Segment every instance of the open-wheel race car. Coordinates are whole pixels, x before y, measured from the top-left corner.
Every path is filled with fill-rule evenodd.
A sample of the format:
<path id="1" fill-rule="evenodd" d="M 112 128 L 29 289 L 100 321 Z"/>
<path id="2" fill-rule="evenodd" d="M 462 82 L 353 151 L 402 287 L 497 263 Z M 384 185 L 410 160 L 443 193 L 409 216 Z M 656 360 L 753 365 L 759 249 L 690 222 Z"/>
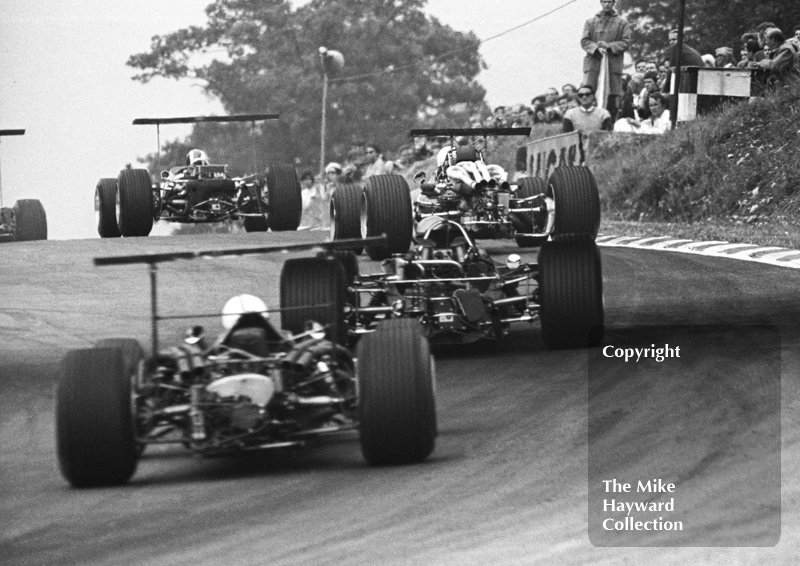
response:
<path id="1" fill-rule="evenodd" d="M 69 351 L 64 358 L 56 394 L 56 433 L 57 455 L 62 474 L 73 487 L 121 485 L 131 480 L 143 451 L 152 444 L 178 444 L 202 456 L 219 456 L 258 450 L 299 447 L 322 435 L 358 430 L 363 456 L 372 465 L 419 463 L 432 453 L 437 433 L 434 387 L 434 362 L 419 323 L 411 319 L 387 320 L 361 341 L 355 354 L 342 343 L 346 286 L 345 264 L 353 258 L 341 249 L 348 246 L 380 243 L 371 240 L 330 244 L 298 245 L 96 258 L 96 265 L 148 264 L 151 272 L 152 336 L 151 356 L 135 338 L 102 339 L 92 348 Z M 159 316 L 156 299 L 157 264 L 174 260 L 310 249 L 317 248 L 316 256 L 287 260 L 280 275 L 281 329 L 274 326 L 264 303 L 252 294 L 235 296 L 222 308 L 223 333 L 210 344 L 201 325 L 190 327 L 182 344 L 162 350 L 158 343 L 158 321 L 186 316 Z"/>
<path id="2" fill-rule="evenodd" d="M 185 163 L 160 172 L 160 182 L 154 186 L 146 169 L 123 169 L 116 178 L 100 178 L 95 191 L 98 233 L 102 238 L 141 236 L 148 236 L 155 220 L 182 223 L 213 223 L 231 220 L 241 220 L 246 231 L 252 232 L 296 230 L 299 226 L 302 209 L 301 189 L 296 171 L 291 164 L 269 164 L 265 175 L 255 174 L 234 178 L 228 173 L 227 165 L 212 164 L 202 150 L 191 150 L 187 156 Z M 278 119 L 278 114 L 257 114 L 251 115 L 140 119 L 133 120 L 133 125 L 154 125 L 213 122 L 250 122 L 254 125 L 256 121 Z"/>
<path id="3" fill-rule="evenodd" d="M 459 231 L 450 233 L 451 223 L 440 223 L 439 219 L 446 219 L 462 225 L 474 239 L 514 239 L 520 248 L 536 247 L 557 234 L 584 233 L 596 237 L 600 222 L 600 204 L 597 184 L 590 170 L 581 166 L 556 168 L 547 181 L 536 177 L 522 177 L 510 183 L 502 167 L 485 163 L 486 136 L 529 135 L 530 128 L 476 128 L 472 129 L 420 129 L 411 131 L 412 136 L 451 136 L 450 145 L 441 149 L 437 157 L 437 167 L 430 179 L 423 171 L 416 178 L 420 181 L 419 194 L 412 204 L 408 183 L 401 177 L 393 175 L 370 177 L 363 188 L 357 185 L 341 185 L 330 197 L 331 239 L 371 236 L 385 233 L 390 241 L 388 247 L 367 249 L 369 256 L 376 260 L 407 251 L 413 239 L 426 233 L 445 246 L 450 236 L 459 237 Z M 479 137 L 478 141 L 461 145 L 456 142 L 456 137 Z"/>
<path id="4" fill-rule="evenodd" d="M 12 207 L 3 207 L 2 202 L 2 187 L 0 183 L 0 242 L 46 240 L 48 232 L 46 214 L 43 206 L 38 199 L 18 199 Z M 0 137 L 24 135 L 25 129 L 1 129 Z"/>
<path id="5" fill-rule="evenodd" d="M 601 260 L 598 247 L 590 235 L 578 233 L 560 235 L 541 244 L 536 263 L 524 263 L 518 254 L 510 254 L 504 264 L 496 263 L 486 251 L 478 247 L 465 226 L 452 220 L 439 217 L 438 224 L 420 237 L 411 251 L 383 260 L 381 273 L 359 274 L 357 264 L 350 265 L 349 303 L 346 320 L 352 337 L 368 335 L 383 321 L 397 318 L 418 320 L 432 344 L 470 343 L 480 340 L 498 340 L 505 337 L 513 324 L 540 322 L 543 341 L 551 349 L 592 347 L 598 345 L 603 338 L 604 318 Z M 446 229 L 459 236 L 450 238 L 446 247 L 429 237 L 438 229 Z"/>

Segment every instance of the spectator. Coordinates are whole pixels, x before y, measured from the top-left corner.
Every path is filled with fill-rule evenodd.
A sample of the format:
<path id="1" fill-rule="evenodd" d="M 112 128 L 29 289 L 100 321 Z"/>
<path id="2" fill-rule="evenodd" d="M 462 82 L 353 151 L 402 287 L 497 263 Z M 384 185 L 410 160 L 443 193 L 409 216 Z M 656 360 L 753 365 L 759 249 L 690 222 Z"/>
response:
<path id="1" fill-rule="evenodd" d="M 534 123 L 537 124 L 547 123 L 548 121 L 546 109 L 543 105 L 538 105 L 534 107 Z"/>
<path id="2" fill-rule="evenodd" d="M 383 155 L 379 146 L 372 144 L 367 146 L 366 156 L 367 154 L 368 167 L 361 177 L 364 179 L 377 175 L 384 175 L 391 174 L 394 170 L 395 167 L 394 162 L 385 160 Z"/>
<path id="3" fill-rule="evenodd" d="M 757 32 L 747 32 L 741 36 L 742 46 L 742 59 L 736 66 L 742 68 L 749 66 L 749 63 L 754 63 L 763 60 L 765 57 L 763 50 L 759 42 L 759 36 Z"/>
<path id="4" fill-rule="evenodd" d="M 715 65 L 715 59 L 714 55 L 710 54 L 705 54 L 703 55 L 702 56 L 702 61 L 704 62 L 704 66 L 708 68 L 713 68 Z"/>
<path id="5" fill-rule="evenodd" d="M 580 105 L 578 108 L 568 110 L 562 121 L 562 132 L 571 132 L 576 130 L 589 131 L 598 131 L 600 130 L 611 131 L 613 122 L 611 115 L 608 110 L 597 106 L 595 98 L 595 90 L 593 86 L 589 85 L 582 85 L 578 90 L 577 95 Z"/>
<path id="6" fill-rule="evenodd" d="M 343 170 L 342 165 L 336 162 L 331 162 L 324 168 L 325 178 L 323 182 L 325 187 L 324 191 L 326 195 L 330 195 L 334 189 L 342 182 L 342 172 Z"/>
<path id="7" fill-rule="evenodd" d="M 788 40 L 797 46 L 799 50 L 800 48 L 800 24 L 797 25 L 793 27 L 793 36 Z"/>
<path id="8" fill-rule="evenodd" d="M 639 100 L 641 92 L 644 88 L 643 80 L 645 75 L 637 72 L 632 75 L 621 101 L 620 108 L 618 115 L 619 119 L 638 118 L 638 114 Z"/>
<path id="9" fill-rule="evenodd" d="M 581 39 L 581 46 L 586 53 L 583 66 L 584 76 L 582 84 L 592 86 L 592 92 L 596 91 L 603 58 L 607 56 L 608 66 L 609 91 L 607 94 L 607 108 L 613 117 L 616 113 L 618 100 L 623 94 L 621 81 L 624 65 L 624 53 L 629 49 L 631 42 L 631 30 L 627 21 L 614 10 L 615 0 L 600 0 L 602 11 L 586 21 Z"/>
<path id="10" fill-rule="evenodd" d="M 777 26 L 771 22 L 763 22 L 756 27 L 756 31 L 758 32 L 758 37 L 759 43 L 761 47 L 764 51 L 765 57 L 769 57 L 769 49 L 766 42 L 765 32 L 770 28 L 774 28 Z"/>
<path id="11" fill-rule="evenodd" d="M 576 87 L 572 84 L 568 83 L 562 86 L 562 95 L 566 95 L 570 97 L 575 97 L 577 91 Z"/>
<path id="12" fill-rule="evenodd" d="M 639 96 L 639 105 L 637 109 L 640 119 L 646 119 L 650 117 L 651 113 L 649 106 L 649 102 L 650 96 L 654 93 L 660 92 L 657 81 L 658 77 L 657 73 L 651 71 L 644 74 L 643 84 L 643 88 Z"/>
<path id="13" fill-rule="evenodd" d="M 646 72 L 647 60 L 643 59 L 641 59 L 636 61 L 634 66 L 636 74 L 637 73 L 641 73 L 642 75 Z"/>
<path id="14" fill-rule="evenodd" d="M 506 127 L 506 106 L 498 106 L 493 110 L 492 123 L 492 127 Z"/>
<path id="15" fill-rule="evenodd" d="M 716 49 L 715 54 L 715 67 L 720 68 L 730 68 L 735 66 L 735 62 L 733 56 L 733 52 L 732 48 L 725 46 Z"/>
<path id="16" fill-rule="evenodd" d="M 301 189 L 302 208 L 304 209 L 308 207 L 314 199 L 318 196 L 316 187 L 314 185 L 314 175 L 309 171 L 304 171 L 299 178 Z"/>
<path id="17" fill-rule="evenodd" d="M 657 73 L 658 71 L 658 67 L 656 63 L 654 62 L 648 61 L 646 64 L 645 69 L 645 73 L 649 72 L 653 72 Z"/>
<path id="18" fill-rule="evenodd" d="M 407 168 L 411 166 L 415 161 L 414 156 L 414 147 L 411 145 L 402 145 L 398 150 L 398 164 L 403 168 Z"/>
<path id="19" fill-rule="evenodd" d="M 648 105 L 651 111 L 650 117 L 641 121 L 633 120 L 628 121 L 632 131 L 637 133 L 648 134 L 663 134 L 670 130 L 671 126 L 668 98 L 663 93 L 655 92 L 650 95 Z"/>
<path id="20" fill-rule="evenodd" d="M 800 72 L 797 61 L 798 55 L 796 48 L 786 39 L 782 31 L 777 28 L 769 28 L 764 32 L 766 50 L 769 54 L 767 58 L 752 65 L 769 70 L 767 82 L 768 86 L 787 86 L 794 83 L 800 79 Z"/>

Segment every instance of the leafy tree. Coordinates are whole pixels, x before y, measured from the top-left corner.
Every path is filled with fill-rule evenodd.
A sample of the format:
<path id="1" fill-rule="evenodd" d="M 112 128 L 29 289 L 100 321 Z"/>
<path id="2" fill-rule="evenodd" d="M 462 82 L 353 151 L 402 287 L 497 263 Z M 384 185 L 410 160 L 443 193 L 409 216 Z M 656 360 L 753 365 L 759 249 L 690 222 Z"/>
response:
<path id="1" fill-rule="evenodd" d="M 741 46 L 740 37 L 744 32 L 753 30 L 762 22 L 772 22 L 789 36 L 793 27 L 800 23 L 800 3 L 795 0 L 686 0 L 684 41 L 702 53 L 713 53 L 718 46 L 729 46 L 738 51 Z M 619 10 L 632 26 L 632 54 L 634 58 L 658 56 L 668 45 L 668 31 L 678 26 L 680 0 L 624 0 Z"/>
<path id="2" fill-rule="evenodd" d="M 407 130 L 422 125 L 466 125 L 469 115 L 485 109 L 485 90 L 474 78 L 485 65 L 478 52 L 479 40 L 473 33 L 460 33 L 421 12 L 427 0 L 315 0 L 294 10 L 287 0 L 216 0 L 207 7 L 208 22 L 205 27 L 194 26 L 152 39 L 151 51 L 130 56 L 127 65 L 142 71 L 133 78 L 145 83 L 154 77 L 199 80 L 208 95 L 218 97 L 228 114 L 278 112 L 280 120 L 257 125 L 256 152 L 262 162 L 266 154 L 271 162 L 294 162 L 298 167 L 315 169 L 319 158 L 322 82 L 318 48 L 322 46 L 342 52 L 346 63 L 341 75 L 331 78 L 328 96 L 327 144 L 329 159 L 342 159 L 354 138 L 392 148 L 407 143 Z M 204 147 L 216 162 L 228 162 L 234 172 L 252 171 L 253 151 L 249 125 L 204 124 L 196 126 L 187 144 L 167 144 L 169 158 L 180 161 L 188 146 Z"/>

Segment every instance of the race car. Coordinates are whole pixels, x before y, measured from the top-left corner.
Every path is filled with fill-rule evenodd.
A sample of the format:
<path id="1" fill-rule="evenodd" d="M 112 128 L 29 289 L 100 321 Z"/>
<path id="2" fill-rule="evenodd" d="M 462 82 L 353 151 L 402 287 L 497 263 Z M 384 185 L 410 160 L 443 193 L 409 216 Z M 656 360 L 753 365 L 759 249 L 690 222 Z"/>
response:
<path id="1" fill-rule="evenodd" d="M 272 164 L 267 166 L 266 175 L 254 174 L 242 177 L 231 177 L 225 164 L 212 164 L 203 150 L 193 149 L 187 155 L 185 163 L 160 172 L 160 182 L 154 187 L 147 169 L 124 168 L 116 178 L 101 178 L 97 183 L 95 193 L 98 233 L 102 238 L 141 236 L 148 236 L 155 220 L 183 223 L 213 223 L 231 220 L 242 220 L 245 231 L 252 232 L 297 230 L 302 210 L 301 188 L 296 171 L 290 164 Z M 152 125 L 207 122 L 250 122 L 254 125 L 256 121 L 278 119 L 276 114 L 174 118 L 135 119 L 133 125 Z"/>
<path id="2" fill-rule="evenodd" d="M 2 187 L 0 183 L 0 242 L 47 240 L 47 221 L 44 208 L 40 201 L 35 199 L 21 199 L 16 201 L 12 207 L 2 207 Z M 26 129 L 1 129 L 0 137 L 24 135 Z"/>
<path id="3" fill-rule="evenodd" d="M 410 251 L 383 260 L 381 273 L 360 275 L 356 264 L 350 265 L 351 281 L 346 320 L 351 337 L 357 339 L 374 331 L 378 324 L 395 319 L 413 319 L 419 321 L 427 338 L 434 344 L 466 344 L 482 340 L 500 340 L 506 336 L 514 324 L 540 322 L 542 338 L 549 349 L 592 347 L 598 345 L 603 338 L 604 318 L 601 260 L 597 245 L 589 235 L 580 233 L 559 235 L 541 245 L 536 263 L 524 263 L 518 254 L 510 254 L 504 263 L 496 263 L 485 250 L 477 246 L 465 225 L 439 216 Z M 436 231 L 446 231 L 451 235 L 446 246 L 429 237 Z"/>
<path id="4" fill-rule="evenodd" d="M 340 187 L 332 194 L 330 206 L 331 239 L 356 237 L 361 234 L 372 236 L 384 233 L 390 238 L 388 248 L 366 249 L 370 257 L 376 260 L 407 251 L 413 239 L 428 231 L 439 217 L 460 223 L 476 239 L 514 239 L 520 248 L 536 247 L 557 233 L 587 233 L 596 238 L 600 221 L 600 205 L 597 183 L 587 167 L 558 167 L 547 181 L 534 177 L 523 177 L 513 182 L 507 181 L 507 174 L 500 166 L 486 163 L 484 156 L 487 136 L 508 135 L 528 135 L 531 128 L 478 128 L 474 129 L 423 129 L 410 131 L 412 136 L 451 136 L 451 142 L 438 153 L 436 171 L 429 180 L 423 171 L 415 179 L 420 182 L 418 195 L 412 205 L 408 183 L 401 177 L 394 175 L 370 177 L 364 188 L 354 185 Z M 446 245 L 447 234 L 435 230 L 431 236 Z M 458 144 L 457 137 L 483 137 L 476 142 Z"/>
<path id="5" fill-rule="evenodd" d="M 437 430 L 433 378 L 435 365 L 419 323 L 413 320 L 387 320 L 359 343 L 356 353 L 342 344 L 340 334 L 345 292 L 342 247 L 362 244 L 359 240 L 339 243 L 96 258 L 95 265 L 148 264 L 152 274 L 152 355 L 148 356 L 139 341 L 128 338 L 101 339 L 93 348 L 70 351 L 64 356 L 56 397 L 56 439 L 58 460 L 63 477 L 75 488 L 125 484 L 132 478 L 143 451 L 152 444 L 177 444 L 201 456 L 220 456 L 249 451 L 301 447 L 314 437 L 358 430 L 362 453 L 368 463 L 375 465 L 419 463 L 433 451 Z M 221 308 L 223 333 L 211 343 L 202 326 L 190 326 L 183 343 L 162 350 L 158 343 L 157 322 L 167 317 L 158 316 L 155 275 L 158 263 L 188 259 L 304 250 L 318 248 L 316 256 L 289 260 L 283 266 L 280 285 L 282 329 L 275 326 L 263 301 L 252 295 L 236 295 Z"/>

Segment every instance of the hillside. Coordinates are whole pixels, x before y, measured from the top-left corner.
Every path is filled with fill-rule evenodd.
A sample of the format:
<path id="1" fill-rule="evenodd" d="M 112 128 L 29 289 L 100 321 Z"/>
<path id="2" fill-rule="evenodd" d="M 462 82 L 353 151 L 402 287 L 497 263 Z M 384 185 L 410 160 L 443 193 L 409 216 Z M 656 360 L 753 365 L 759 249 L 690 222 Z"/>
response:
<path id="1" fill-rule="evenodd" d="M 617 143 L 598 147 L 591 157 L 591 167 L 598 179 L 603 203 L 604 231 L 634 235 L 669 234 L 686 237 L 800 247 L 800 163 L 798 157 L 800 130 L 800 88 L 784 90 L 748 103 L 727 105 L 717 112 L 682 125 L 677 130 L 645 143 L 626 143 L 622 137 Z"/>

